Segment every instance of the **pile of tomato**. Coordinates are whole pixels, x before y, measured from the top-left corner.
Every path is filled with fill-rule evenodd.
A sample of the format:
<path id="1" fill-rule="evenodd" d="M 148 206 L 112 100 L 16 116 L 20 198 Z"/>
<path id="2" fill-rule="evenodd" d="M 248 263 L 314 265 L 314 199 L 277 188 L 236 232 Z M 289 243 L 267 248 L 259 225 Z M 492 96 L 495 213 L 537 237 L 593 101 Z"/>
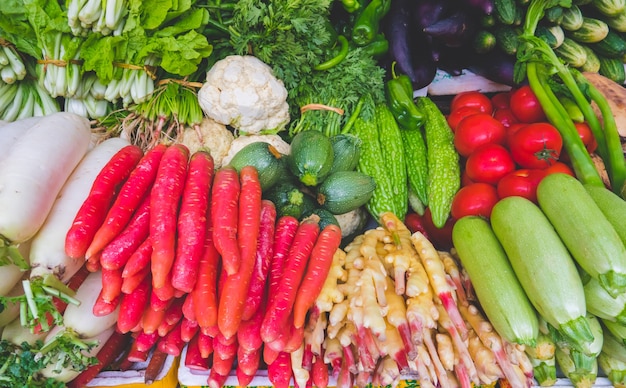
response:
<path id="1" fill-rule="evenodd" d="M 560 133 L 546 118 L 543 110 L 537 98 L 529 86 L 522 86 L 508 91 L 495 94 L 490 97 L 478 91 L 469 91 L 458 94 L 451 101 L 448 122 L 454 133 L 454 143 L 461 157 L 463 171 L 461 188 L 454 197 L 450 214 L 454 220 L 467 215 L 490 216 L 491 210 L 497 201 L 502 198 L 515 195 L 524 197 L 536 203 L 536 187 L 544 176 L 556 172 L 563 172 L 573 175 Z M 585 122 L 575 122 L 579 135 L 590 153 L 594 151 L 597 145 L 589 127 Z"/>

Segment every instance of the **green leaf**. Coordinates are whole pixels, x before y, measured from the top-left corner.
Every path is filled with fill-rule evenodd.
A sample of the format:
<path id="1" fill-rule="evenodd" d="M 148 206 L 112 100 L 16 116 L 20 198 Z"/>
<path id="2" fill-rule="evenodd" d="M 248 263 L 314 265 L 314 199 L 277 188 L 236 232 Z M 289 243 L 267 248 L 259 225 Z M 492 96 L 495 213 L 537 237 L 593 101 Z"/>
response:
<path id="1" fill-rule="evenodd" d="M 168 11 L 172 8 L 172 0 L 143 0 L 142 27 L 147 30 L 156 29 L 164 22 L 167 16 Z"/>
<path id="2" fill-rule="evenodd" d="M 157 53 L 162 59 L 160 65 L 164 70 L 172 74 L 183 76 L 191 75 L 198 70 L 198 66 L 202 60 L 210 55 L 212 51 L 212 47 L 204 36 L 193 30 L 185 34 L 175 37 L 171 36 L 167 37 L 155 37 L 150 39 L 148 44 L 144 48 L 141 53 L 143 55 L 150 53 Z"/>

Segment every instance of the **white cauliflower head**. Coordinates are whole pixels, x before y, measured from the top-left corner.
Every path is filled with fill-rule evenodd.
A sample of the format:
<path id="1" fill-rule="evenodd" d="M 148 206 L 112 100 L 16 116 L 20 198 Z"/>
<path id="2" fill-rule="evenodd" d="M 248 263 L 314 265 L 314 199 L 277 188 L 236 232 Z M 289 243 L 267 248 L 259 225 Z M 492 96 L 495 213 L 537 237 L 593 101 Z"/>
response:
<path id="1" fill-rule="evenodd" d="M 190 127 L 185 128 L 182 134 L 181 143 L 187 146 L 191 153 L 200 150 L 206 151 L 210 153 L 214 161 L 215 168 L 221 167 L 224 159 L 234 139 L 233 133 L 228 130 L 225 125 L 219 123 L 209 118 L 204 117 L 200 125 L 194 128 Z"/>
<path id="2" fill-rule="evenodd" d="M 247 134 L 257 134 L 263 131 L 276 132 L 283 130 L 290 120 L 287 99 L 287 91 L 282 81 L 275 77 L 270 66 L 253 56 L 231 55 L 215 63 L 207 73 L 206 81 L 198 92 L 199 105 L 207 116 L 222 124 L 231 126 L 238 131 Z"/>

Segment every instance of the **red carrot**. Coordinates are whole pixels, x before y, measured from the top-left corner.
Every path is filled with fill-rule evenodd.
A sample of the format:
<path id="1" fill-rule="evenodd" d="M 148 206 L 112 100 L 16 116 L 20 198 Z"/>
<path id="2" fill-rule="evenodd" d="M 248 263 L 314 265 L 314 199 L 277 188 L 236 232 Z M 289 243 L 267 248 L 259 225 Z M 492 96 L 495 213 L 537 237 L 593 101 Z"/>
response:
<path id="1" fill-rule="evenodd" d="M 238 367 L 245 375 L 250 376 L 254 376 L 258 370 L 260 364 L 261 356 L 262 352 L 260 348 L 255 350 L 250 350 L 242 349 L 240 346 L 237 351 L 237 355 Z"/>
<path id="2" fill-rule="evenodd" d="M 183 316 L 182 311 L 182 307 L 184 299 L 180 298 L 175 298 L 165 312 L 165 314 L 161 323 L 158 328 L 158 333 L 162 338 L 167 334 L 177 325 L 181 322 Z"/>
<path id="3" fill-rule="evenodd" d="M 162 352 L 157 348 L 152 354 L 145 371 L 144 376 L 144 381 L 146 385 L 151 385 L 157 378 L 159 374 L 162 370 L 168 355 L 166 352 Z"/>
<path id="4" fill-rule="evenodd" d="M 289 388 L 292 376 L 291 357 L 289 353 L 285 352 L 280 352 L 278 356 L 275 361 L 268 365 L 268 378 L 272 384 L 276 388 Z"/>
<path id="5" fill-rule="evenodd" d="M 223 387 L 229 375 L 227 374 L 222 374 L 218 373 L 214 367 L 209 371 L 209 376 L 207 380 L 207 386 L 210 388 L 219 388 Z M 222 364 L 228 364 L 230 360 L 218 362 L 218 367 Z M 234 361 L 230 362 L 231 366 Z M 220 367 L 223 369 L 224 367 Z"/>
<path id="6" fill-rule="evenodd" d="M 166 285 L 167 279 L 174 261 L 175 253 L 177 218 L 180 200 L 182 194 L 187 173 L 189 153 L 188 148 L 181 144 L 174 144 L 166 150 L 159 165 L 156 178 L 151 191 L 150 214 L 150 239 L 153 249 L 151 260 L 152 281 L 155 288 L 162 288 Z"/>
<path id="7" fill-rule="evenodd" d="M 319 233 L 319 216 L 313 215 L 302 221 L 298 227 L 293 243 L 290 247 L 283 274 L 281 278 L 278 289 L 267 309 L 261 328 L 261 336 L 265 342 L 270 342 L 278 337 L 283 329 L 285 328 L 296 297 L 297 291 L 303 278 L 308 260 Z"/>
<path id="8" fill-rule="evenodd" d="M 262 322 L 265 310 L 265 306 L 263 304 L 249 320 L 242 321 L 237 333 L 237 338 L 240 348 L 241 348 L 247 351 L 252 351 L 260 348 L 263 344 L 260 334 L 260 326 Z"/>
<path id="9" fill-rule="evenodd" d="M 189 342 L 186 349 L 184 364 L 186 367 L 192 370 L 203 371 L 207 371 L 209 368 L 209 362 L 208 358 L 203 357 L 198 344 L 199 342 L 197 334 Z"/>
<path id="10" fill-rule="evenodd" d="M 225 166 L 216 171 L 212 188 L 211 199 L 211 209 L 214 240 L 215 245 L 222 258 L 223 267 L 229 275 L 235 274 L 239 269 L 241 259 L 237 237 L 238 234 L 239 202 L 241 186 L 237 170 L 230 166 Z"/>
<path id="11" fill-rule="evenodd" d="M 100 250 L 95 254 L 100 253 L 100 261 L 102 268 L 111 269 L 123 268 L 132 255 L 149 236 L 150 214 L 150 194 L 148 193 L 143 199 L 129 223 L 108 243 Z"/>
<path id="12" fill-rule="evenodd" d="M 185 345 L 180 335 L 181 333 L 181 326 L 180 322 L 175 325 L 167 332 L 165 336 L 161 336 L 157 343 L 157 349 L 170 355 L 176 356 L 180 355 Z"/>
<path id="13" fill-rule="evenodd" d="M 102 276 L 102 292 L 101 294 L 104 301 L 110 303 L 116 298 L 120 296 L 122 292 L 121 291 L 123 280 L 122 275 L 122 270 L 117 269 L 113 270 L 103 269 L 101 270 Z"/>
<path id="14" fill-rule="evenodd" d="M 143 332 L 150 335 L 154 334 L 158 335 L 158 329 L 162 322 L 164 318 L 166 310 L 162 309 L 156 309 L 149 305 L 145 310 L 142 316 L 142 328 Z"/>
<path id="15" fill-rule="evenodd" d="M 148 333 L 144 331 L 139 332 L 135 339 L 135 342 L 137 350 L 143 352 L 148 352 L 154 347 L 156 343 L 159 338 L 158 333 L 154 332 L 155 333 Z"/>
<path id="16" fill-rule="evenodd" d="M 132 218 L 135 211 L 139 206 L 146 193 L 150 191 L 155 179 L 157 170 L 161 159 L 167 147 L 165 144 L 159 144 L 146 152 L 133 169 L 127 179 L 121 187 L 115 200 L 108 211 L 103 223 L 96 232 L 86 252 L 86 258 L 101 250 L 119 234 Z"/>
<path id="17" fill-rule="evenodd" d="M 193 303 L 193 298 L 191 294 L 187 294 L 185 297 L 182 309 L 183 312 L 183 316 L 189 320 L 194 321 L 197 323 L 197 321 L 195 313 L 195 307 Z"/>
<path id="18" fill-rule="evenodd" d="M 196 335 L 199 330 L 199 326 L 197 321 L 193 320 L 193 321 L 183 316 L 181 323 L 181 337 L 184 342 L 188 342 Z"/>
<path id="19" fill-rule="evenodd" d="M 117 327 L 120 332 L 125 333 L 135 328 L 141 321 L 142 316 L 147 305 L 148 305 L 151 285 L 150 287 L 151 278 L 148 276 L 142 282 L 131 294 L 124 294 L 120 303 L 120 309 L 117 323 Z"/>
<path id="20" fill-rule="evenodd" d="M 164 301 L 170 300 L 176 296 L 176 291 L 171 283 L 171 272 L 167 272 L 165 276 L 163 285 L 161 287 L 157 287 L 153 286 L 154 293 L 158 296 L 158 298 Z M 153 282 L 154 284 L 154 279 Z"/>
<path id="21" fill-rule="evenodd" d="M 261 221 L 261 188 L 257 170 L 251 166 L 245 166 L 240 170 L 241 188 L 241 193 L 239 205 L 238 236 L 238 243 L 241 260 L 239 271 L 234 274 L 227 274 L 223 291 L 220 295 L 218 309 L 218 326 L 222 334 L 228 338 L 235 336 L 240 325 L 251 278 L 254 270 L 259 231 L 261 223 L 273 222 L 267 218 Z M 265 212 L 264 217 L 271 217 L 271 212 Z"/>
<path id="22" fill-rule="evenodd" d="M 143 155 L 142 151 L 138 146 L 128 145 L 119 150 L 105 165 L 96 177 L 87 197 L 79 209 L 66 235 L 65 248 L 66 252 L 69 257 L 77 259 L 85 257 L 88 246 L 90 245 L 97 230 L 102 224 L 119 186 L 125 182 L 131 172 Z"/>
<path id="23" fill-rule="evenodd" d="M 194 289 L 190 295 L 193 299 L 193 302 L 196 318 L 200 327 L 204 329 L 217 326 L 217 281 L 218 267 L 220 260 L 219 254 L 213 243 L 212 223 L 209 209 L 207 219 L 209 224 L 205 235 L 204 248 L 204 253 L 200 261 L 198 274 L 198 278 L 194 286 Z"/>
<path id="24" fill-rule="evenodd" d="M 277 294 L 288 254 L 295 237 L 299 224 L 298 220 L 294 217 L 290 216 L 283 216 L 278 219 L 275 232 L 275 236 L 272 250 L 273 254 L 270 263 L 267 284 L 268 282 L 267 305 L 271 304 L 274 297 Z"/>
<path id="25" fill-rule="evenodd" d="M 328 386 L 329 378 L 329 372 L 328 365 L 324 363 L 323 354 L 315 357 L 312 368 L 311 374 L 313 386 L 320 388 L 325 388 Z"/>
<path id="26" fill-rule="evenodd" d="M 131 336 L 114 331 L 103 346 L 96 355 L 97 363 L 90 366 L 69 382 L 66 384 L 70 388 L 81 388 L 87 386 L 88 383 L 95 378 L 98 373 L 106 367 L 113 363 L 117 357 L 121 354 L 128 345 Z"/>
<path id="27" fill-rule="evenodd" d="M 122 293 L 128 294 L 132 292 L 142 281 L 145 277 L 149 275 L 150 271 L 150 266 L 146 266 L 138 272 L 128 277 L 124 277 L 122 272 L 123 279 L 122 288 Z"/>
<path id="28" fill-rule="evenodd" d="M 273 254 L 273 248 L 276 225 L 276 209 L 273 203 L 267 200 L 263 200 L 261 206 L 261 221 L 253 273 L 250 284 L 242 315 L 242 320 L 247 320 L 251 318 L 259 308 L 261 301 L 265 299 L 265 293 L 269 269 Z"/>
<path id="29" fill-rule="evenodd" d="M 212 369 L 215 369 L 218 374 L 223 375 L 228 375 L 232 369 L 233 363 L 236 357 L 237 351 L 237 346 L 236 342 L 232 345 L 227 345 L 224 349 L 220 349 L 220 346 L 218 346 L 217 341 L 214 341 L 213 362 Z M 222 355 L 221 351 L 225 351 Z"/>
<path id="30" fill-rule="evenodd" d="M 159 298 L 158 294 L 156 293 L 154 288 L 151 289 L 151 290 L 149 302 L 149 306 L 155 310 L 159 311 L 163 311 L 167 310 L 173 301 L 173 299 L 163 299 Z"/>
<path id="31" fill-rule="evenodd" d="M 214 348 L 213 347 L 213 341 L 214 343 L 213 337 L 204 334 L 200 331 L 197 335 L 198 339 L 198 346 L 200 350 L 201 354 L 203 358 L 209 358 L 209 357 L 213 352 Z"/>
<path id="32" fill-rule="evenodd" d="M 138 362 L 144 362 L 148 359 L 149 351 L 142 351 L 137 348 L 137 342 L 133 340 L 127 354 L 126 353 L 124 364 L 131 364 Z"/>
<path id="33" fill-rule="evenodd" d="M 172 269 L 172 284 L 174 288 L 184 292 L 191 292 L 197 278 L 198 268 L 204 249 L 204 236 L 206 232 L 206 217 L 214 171 L 214 162 L 209 152 L 197 151 L 191 157 L 177 221 L 177 237 L 176 254 Z"/>
<path id="34" fill-rule="evenodd" d="M 290 322 L 289 327 L 289 335 L 287 341 L 284 346 L 283 351 L 290 352 L 290 353 L 298 349 L 302 344 L 304 340 L 304 327 L 296 328 L 293 324 L 293 319 L 291 316 L 289 319 Z"/>
<path id="35" fill-rule="evenodd" d="M 101 268 L 100 257 L 101 253 L 100 252 L 93 255 L 88 259 L 86 260 L 85 265 L 85 266 L 89 272 L 96 272 L 100 270 Z"/>
<path id="36" fill-rule="evenodd" d="M 341 243 L 342 234 L 340 229 L 337 225 L 329 224 L 321 231 L 313 248 L 306 270 L 305 275 L 299 288 L 297 294 L 293 307 L 294 325 L 297 328 L 303 327 L 306 317 L 307 311 L 312 307 L 320 293 L 330 270 L 334 256 Z"/>
<path id="37" fill-rule="evenodd" d="M 147 267 L 150 268 L 150 263 L 152 252 L 152 244 L 149 238 L 146 238 L 139 246 L 135 252 L 130 256 L 124 267 L 122 275 L 124 277 L 129 277 L 134 275 L 143 270 Z"/>
<path id="38" fill-rule="evenodd" d="M 273 349 L 269 346 L 265 345 L 262 349 L 263 353 L 262 357 L 265 364 L 268 365 L 272 364 L 278 357 L 278 356 L 281 352 Z"/>
<path id="39" fill-rule="evenodd" d="M 249 386 L 254 378 L 256 376 L 254 375 L 247 375 L 242 369 L 239 362 L 237 364 L 236 371 L 236 375 L 238 383 L 238 386 L 245 387 Z"/>
<path id="40" fill-rule="evenodd" d="M 92 312 L 94 316 L 100 317 L 108 315 L 112 313 L 116 310 L 120 303 L 122 298 L 121 294 L 116 297 L 112 300 L 108 301 L 104 299 L 103 292 L 105 290 L 101 290 L 96 300 L 93 305 Z"/>

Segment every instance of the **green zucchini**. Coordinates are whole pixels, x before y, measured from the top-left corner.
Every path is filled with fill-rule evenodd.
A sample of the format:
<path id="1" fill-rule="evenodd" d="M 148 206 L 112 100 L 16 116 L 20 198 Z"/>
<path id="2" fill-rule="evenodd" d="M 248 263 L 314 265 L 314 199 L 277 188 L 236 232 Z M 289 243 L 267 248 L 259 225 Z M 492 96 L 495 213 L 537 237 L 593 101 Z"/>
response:
<path id="1" fill-rule="evenodd" d="M 593 353 L 588 355 L 582 354 L 575 349 L 571 347 L 567 341 L 557 341 L 556 360 L 565 376 L 570 379 L 574 387 L 591 387 L 595 383 L 598 373 L 598 368 L 597 357 L 601 352 L 603 341 L 603 332 L 599 320 L 595 317 L 588 314 L 586 317 L 595 339 L 593 343 Z"/>
<path id="2" fill-rule="evenodd" d="M 587 306 L 588 311 L 598 317 L 607 320 L 617 322 L 623 325 L 626 325 L 626 292 L 613 297 L 602 287 L 598 281 L 588 276 L 584 281 L 584 289 Z"/>
<path id="3" fill-rule="evenodd" d="M 306 130 L 297 133 L 293 138 L 291 142 L 291 152 L 287 159 L 287 164 L 290 170 L 301 182 L 307 186 L 315 186 L 322 182 L 329 173 L 333 165 L 334 159 L 333 146 L 331 141 L 326 135 L 319 131 L 315 130 Z"/>
<path id="4" fill-rule="evenodd" d="M 550 222 L 538 206 L 529 200 L 518 196 L 510 196 L 502 199 L 494 206 L 490 217 L 491 225 L 496 236 L 501 243 L 515 273 L 527 296 L 541 317 L 572 342 L 577 348 L 585 353 L 590 352 L 594 338 L 585 316 L 587 312 L 583 286 L 574 261 Z"/>
<path id="5" fill-rule="evenodd" d="M 595 43 L 601 41 L 608 35 L 609 27 L 605 21 L 595 18 L 583 16 L 583 24 L 576 30 L 572 31 L 568 31 L 567 35 L 572 39 L 582 43 Z"/>
<path id="6" fill-rule="evenodd" d="M 555 54 L 560 58 L 566 63 L 573 67 L 577 68 L 583 66 L 586 61 L 586 52 L 581 44 L 571 39 L 566 36 L 563 41 L 561 45 L 554 49 Z"/>
<path id="7" fill-rule="evenodd" d="M 626 362 L 611 357 L 603 351 L 598 356 L 597 360 L 600 368 L 604 372 L 608 379 L 614 387 L 622 387 L 626 386 Z"/>
<path id="8" fill-rule="evenodd" d="M 263 197 L 273 202 L 275 205 L 278 217 L 288 215 L 300 219 L 308 207 L 307 200 L 307 195 L 295 183 L 288 179 L 284 180 L 280 180 L 269 189 L 263 193 Z"/>
<path id="9" fill-rule="evenodd" d="M 317 188 L 317 202 L 325 209 L 334 214 L 341 214 L 346 213 L 366 204 L 371 198 L 376 187 L 376 184 L 373 178 L 359 171 L 338 171 L 328 176 Z"/>
<path id="10" fill-rule="evenodd" d="M 584 186 L 588 193 L 617 232 L 624 245 L 626 245 L 626 202 L 621 197 L 610 190 L 603 187 L 590 185 L 584 185 Z"/>
<path id="11" fill-rule="evenodd" d="M 585 189 L 581 182 L 568 174 L 550 174 L 541 181 L 537 189 L 537 198 L 539 205 L 578 264 L 585 272 L 595 279 L 614 297 L 626 291 L 626 249 L 617 232 Z"/>
<path id="12" fill-rule="evenodd" d="M 607 355 L 620 361 L 626 363 L 626 344 L 623 338 L 619 338 L 610 331 L 605 329 L 604 334 L 604 340 L 602 352 L 607 354 Z"/>
<path id="13" fill-rule="evenodd" d="M 626 52 L 626 41 L 621 35 L 614 31 L 610 30 L 605 38 L 598 42 L 589 44 L 590 48 L 599 55 L 603 56 L 607 58 L 621 58 Z"/>
<path id="14" fill-rule="evenodd" d="M 572 5 L 563 11 L 563 18 L 560 24 L 562 28 L 569 31 L 573 31 L 579 29 L 583 24 L 583 14 L 580 8 L 576 5 Z"/>
<path id="15" fill-rule="evenodd" d="M 334 157 L 333 158 L 333 163 L 329 174 L 339 171 L 351 171 L 356 169 L 361 152 L 361 147 L 362 141 L 357 137 L 351 134 L 338 134 L 330 138 L 332 144 Z"/>
<path id="16" fill-rule="evenodd" d="M 599 56 L 600 64 L 600 68 L 598 73 L 610 79 L 619 84 L 624 84 L 626 80 L 626 73 L 623 62 L 621 58 L 610 58 Z"/>
<path id="17" fill-rule="evenodd" d="M 251 143 L 243 147 L 232 159 L 230 163 L 237 171 L 241 171 L 244 166 L 249 165 L 254 166 L 257 170 L 262 190 L 267 190 L 275 184 L 287 171 L 282 158 L 283 156 L 275 147 L 268 143 L 260 141 Z"/>
<path id="18" fill-rule="evenodd" d="M 624 342 L 626 341 L 626 325 L 613 321 L 609 320 L 604 320 L 603 318 L 602 322 L 605 327 L 609 331 L 616 337 Z"/>
<path id="19" fill-rule="evenodd" d="M 592 0 L 591 5 L 601 13 L 606 16 L 616 16 L 624 13 L 626 9 L 626 0 Z"/>
<path id="20" fill-rule="evenodd" d="M 417 106 L 424 115 L 425 119 L 424 126 L 425 139 L 427 148 L 428 172 L 428 204 L 434 225 L 439 228 L 443 227 L 449 218 L 452 200 L 460 187 L 460 171 L 459 156 L 454 145 L 454 135 L 443 113 L 428 96 L 417 98 Z M 404 187 L 407 187 L 405 182 Z"/>
<path id="21" fill-rule="evenodd" d="M 480 217 L 469 216 L 460 218 L 454 225 L 452 232 L 452 241 L 463 267 L 468 273 L 481 306 L 496 331 L 505 339 L 510 342 L 531 346 L 535 345 L 538 334 L 538 321 L 536 312 L 521 286 L 502 247 L 487 221 Z"/>
<path id="22" fill-rule="evenodd" d="M 317 215 L 320 219 L 318 223 L 320 230 L 323 230 L 327 226 L 331 224 L 338 226 L 340 225 L 334 214 L 325 209 L 317 207 L 306 211 L 302 216 L 302 218 L 306 218 L 313 214 Z"/>

